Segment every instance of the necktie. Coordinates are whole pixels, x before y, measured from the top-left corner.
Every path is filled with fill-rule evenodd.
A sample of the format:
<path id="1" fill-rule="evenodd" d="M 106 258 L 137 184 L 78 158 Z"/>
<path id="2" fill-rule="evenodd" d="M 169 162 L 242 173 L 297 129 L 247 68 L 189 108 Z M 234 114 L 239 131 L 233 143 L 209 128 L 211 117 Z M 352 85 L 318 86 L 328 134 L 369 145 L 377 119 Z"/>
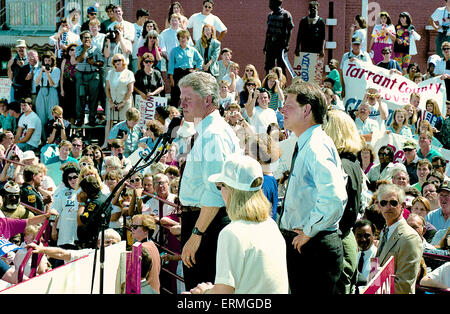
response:
<path id="1" fill-rule="evenodd" d="M 357 268 L 359 273 L 362 273 L 364 262 L 364 257 L 365 253 L 362 251 L 361 250 L 360 258 L 358 264 L 358 268 Z"/>
<path id="2" fill-rule="evenodd" d="M 291 163 L 290 172 L 286 189 L 286 192 L 287 194 L 290 178 L 291 180 L 291 174 L 294 167 L 295 162 L 298 154 L 298 143 L 296 143 L 293 154 Z M 281 219 L 284 212 L 285 202 L 286 198 L 286 193 L 283 200 L 282 206 L 280 214 L 279 223 L 281 222 Z"/>
<path id="3" fill-rule="evenodd" d="M 379 245 L 378 252 L 378 257 L 381 253 L 383 248 L 387 241 L 388 229 L 386 225 L 383 229 L 383 235 Z"/>

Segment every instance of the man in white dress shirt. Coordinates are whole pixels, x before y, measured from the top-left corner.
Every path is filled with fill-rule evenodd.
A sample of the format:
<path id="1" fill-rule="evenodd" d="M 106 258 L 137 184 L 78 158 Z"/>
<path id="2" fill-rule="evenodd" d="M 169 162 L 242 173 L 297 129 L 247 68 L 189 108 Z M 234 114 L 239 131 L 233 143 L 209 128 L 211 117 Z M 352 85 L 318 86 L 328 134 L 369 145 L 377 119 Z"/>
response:
<path id="1" fill-rule="evenodd" d="M 210 74 L 203 72 L 195 72 L 187 75 L 180 80 L 179 85 L 181 92 L 181 101 L 180 105 L 183 111 L 185 121 L 194 123 L 197 134 L 189 153 L 187 154 L 184 169 L 181 176 L 179 192 L 179 198 L 182 205 L 182 211 L 181 220 L 183 221 L 181 229 L 182 260 L 184 265 L 184 276 L 186 289 L 190 290 L 202 282 L 214 282 L 215 278 L 216 255 L 218 234 L 230 221 L 225 209 L 225 204 L 220 192 L 216 187 L 215 183 L 207 181 L 210 175 L 221 172 L 224 162 L 228 156 L 234 153 L 242 153 L 237 136 L 233 130 L 219 113 L 219 89 L 215 78 Z"/>

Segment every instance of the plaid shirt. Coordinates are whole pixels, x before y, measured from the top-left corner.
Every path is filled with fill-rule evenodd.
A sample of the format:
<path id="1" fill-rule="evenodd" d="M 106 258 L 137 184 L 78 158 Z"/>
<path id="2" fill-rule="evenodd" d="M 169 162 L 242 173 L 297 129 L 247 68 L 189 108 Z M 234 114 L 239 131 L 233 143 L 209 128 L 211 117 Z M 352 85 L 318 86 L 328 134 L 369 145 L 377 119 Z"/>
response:
<path id="1" fill-rule="evenodd" d="M 286 10 L 280 8 L 280 10 L 276 12 L 273 12 L 268 15 L 267 23 L 266 42 L 266 50 L 269 44 L 275 44 L 273 43 L 281 44 L 284 46 L 289 46 L 287 41 L 289 32 L 294 28 L 294 25 L 291 14 Z"/>

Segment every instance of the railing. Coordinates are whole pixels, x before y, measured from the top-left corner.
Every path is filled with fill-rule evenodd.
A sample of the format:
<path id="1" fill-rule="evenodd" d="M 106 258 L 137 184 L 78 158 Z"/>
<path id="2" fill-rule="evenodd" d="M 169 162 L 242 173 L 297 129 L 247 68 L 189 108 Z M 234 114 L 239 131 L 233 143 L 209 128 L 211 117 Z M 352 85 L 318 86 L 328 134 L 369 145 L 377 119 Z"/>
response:
<path id="1" fill-rule="evenodd" d="M 44 240 L 43 238 L 44 245 L 47 245 L 49 239 L 51 234 L 51 227 L 49 223 L 49 219 L 46 219 L 42 225 L 38 233 L 33 241 L 33 243 L 39 244 L 45 231 Z M 19 283 L 23 281 L 23 276 L 25 271 L 25 267 L 32 254 L 33 248 L 29 248 L 22 262 L 19 267 L 18 272 L 18 281 Z M 34 255 L 33 256 L 30 274 L 29 274 L 28 278 L 33 278 L 36 274 L 37 269 L 43 256 L 41 252 L 40 254 Z M 20 204 L 25 207 L 32 211 L 36 214 L 45 214 L 38 209 L 27 204 L 21 202 Z"/>
<path id="2" fill-rule="evenodd" d="M 143 191 L 142 193 L 163 203 L 173 207 L 178 211 L 179 210 L 181 206 L 178 204 L 176 204 L 165 199 L 163 199 L 154 194 L 153 194 Z M 160 237 L 158 241 L 154 241 L 155 245 L 161 250 L 171 255 L 177 255 L 179 254 L 172 251 L 163 245 L 164 241 L 164 237 Z M 161 269 L 171 277 L 172 277 L 179 281 L 184 282 L 184 278 L 172 272 L 168 269 L 162 264 Z M 160 233 L 162 234 L 162 228 L 169 230 L 169 227 L 159 222 L 157 223 L 160 227 Z M 173 292 L 168 289 L 169 288 L 163 287 L 161 284 L 161 290 L 163 290 L 167 293 L 172 294 Z M 135 187 L 127 183 L 126 182 L 126 186 L 133 188 L 135 188 Z M 162 208 L 159 208 L 160 212 L 162 212 Z"/>
<path id="3" fill-rule="evenodd" d="M 427 266 L 431 266 L 432 269 L 434 269 L 445 263 L 450 261 L 450 256 L 434 254 L 430 253 L 424 252 L 423 257 Z M 422 294 L 428 292 L 428 293 L 437 294 L 450 294 L 450 290 L 442 289 L 433 287 L 429 287 L 420 285 L 420 283 L 416 283 L 416 293 Z"/>

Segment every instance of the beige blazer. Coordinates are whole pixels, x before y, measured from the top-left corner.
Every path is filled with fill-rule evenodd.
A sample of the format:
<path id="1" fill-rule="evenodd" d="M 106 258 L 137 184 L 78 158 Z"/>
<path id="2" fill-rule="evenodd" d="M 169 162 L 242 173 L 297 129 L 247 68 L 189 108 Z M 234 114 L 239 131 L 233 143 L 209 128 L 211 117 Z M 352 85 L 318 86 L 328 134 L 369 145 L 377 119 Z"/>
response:
<path id="1" fill-rule="evenodd" d="M 406 220 L 402 218 L 399 225 L 390 237 L 384 246 L 381 252 L 378 250 L 376 255 L 379 259 L 380 266 L 382 266 L 388 261 L 391 256 L 394 256 L 395 270 L 395 294 L 414 294 L 417 275 L 419 271 L 421 258 L 423 253 L 422 241 L 416 231 L 407 224 Z"/>

